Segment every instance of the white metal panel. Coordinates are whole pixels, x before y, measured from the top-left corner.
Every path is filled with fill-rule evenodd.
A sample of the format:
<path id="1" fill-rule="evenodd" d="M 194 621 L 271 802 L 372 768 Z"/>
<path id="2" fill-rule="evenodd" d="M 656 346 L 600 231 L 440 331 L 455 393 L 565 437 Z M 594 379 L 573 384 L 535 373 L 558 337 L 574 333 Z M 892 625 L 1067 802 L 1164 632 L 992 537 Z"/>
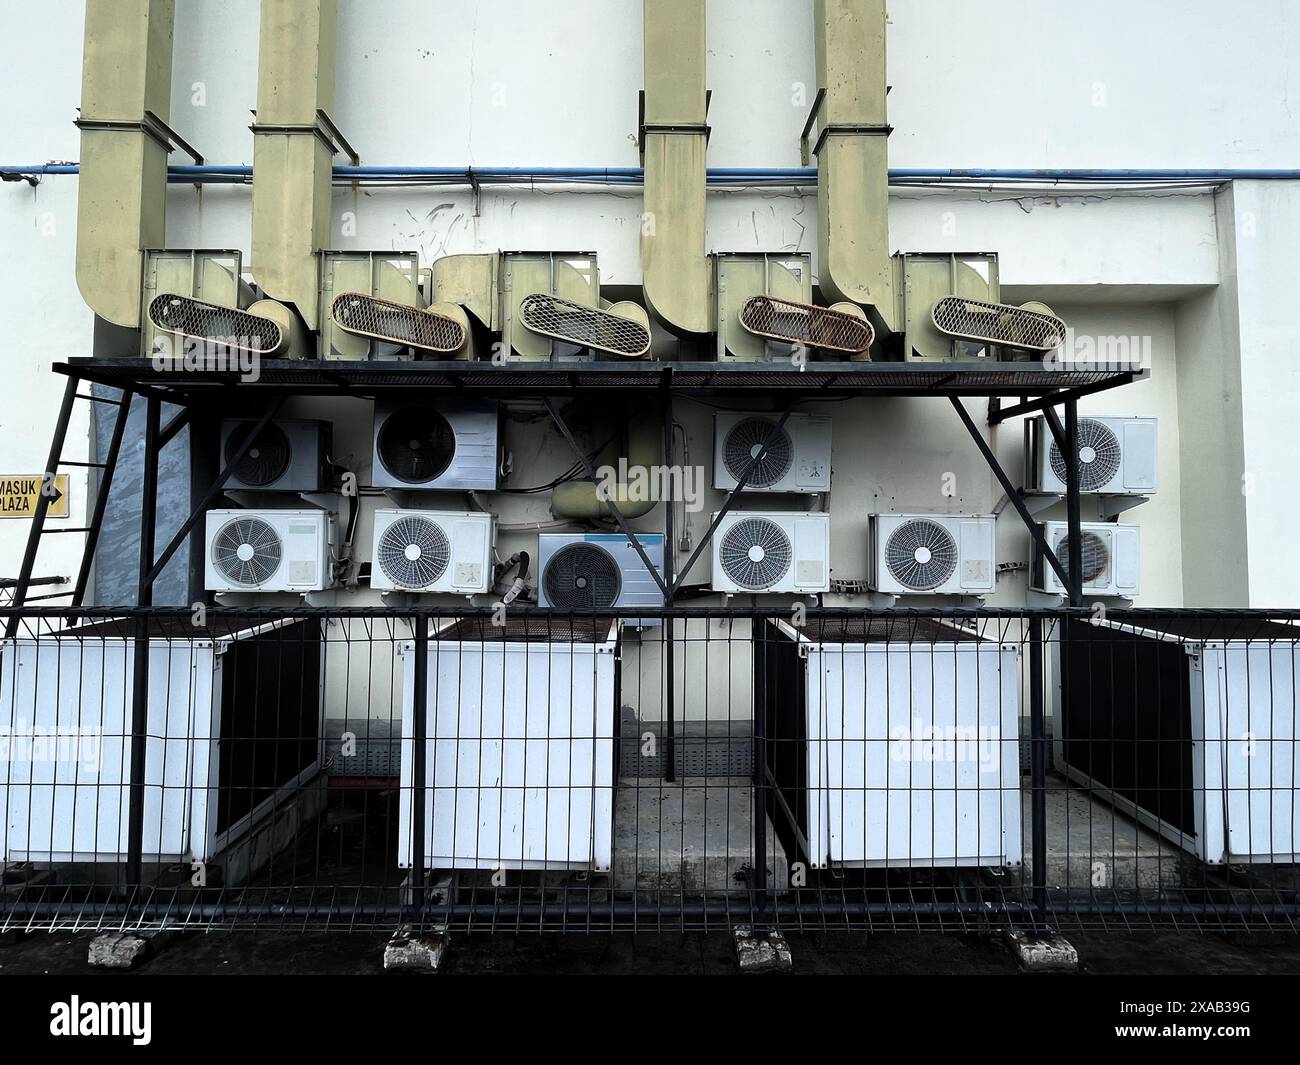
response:
<path id="1" fill-rule="evenodd" d="M 808 705 L 817 707 L 823 737 L 825 786 L 815 797 L 827 820 L 825 856 L 832 862 L 873 866 L 942 865 L 993 866 L 1017 863 L 1021 857 L 1021 817 L 1019 791 L 1019 707 L 1017 653 L 1013 646 L 973 644 L 822 645 L 809 655 L 808 685 L 822 690 Z"/>
<path id="2" fill-rule="evenodd" d="M 134 645 L 129 641 L 86 638 L 75 640 L 48 638 L 7 643 L 0 658 L 0 729 L 7 730 L 8 757 L 0 759 L 0 826 L 5 860 L 70 861 L 118 861 L 126 854 L 131 757 L 129 737 L 133 684 Z M 188 738 L 211 717 L 213 647 L 209 641 L 173 642 L 151 640 L 143 852 L 146 860 L 179 860 L 189 854 L 191 754 Z M 15 746 L 14 739 L 63 732 L 69 744 L 76 729 L 81 748 L 65 747 L 52 758 Z"/>
<path id="3" fill-rule="evenodd" d="M 1229 643 L 1225 648 L 1206 648 L 1206 660 L 1215 662 L 1222 674 L 1222 689 L 1225 695 L 1223 752 L 1226 790 L 1223 801 L 1227 814 L 1227 861 L 1294 861 L 1300 853 L 1300 793 L 1297 789 L 1297 759 L 1300 755 L 1296 724 L 1297 646 L 1293 643 L 1258 641 Z"/>
<path id="4" fill-rule="evenodd" d="M 429 655 L 424 854 L 428 868 L 587 868 L 609 870 L 612 854 L 614 771 L 614 644 L 430 642 Z M 413 644 L 405 645 L 401 786 L 404 798 L 399 815 L 399 865 L 409 868 L 411 861 Z"/>

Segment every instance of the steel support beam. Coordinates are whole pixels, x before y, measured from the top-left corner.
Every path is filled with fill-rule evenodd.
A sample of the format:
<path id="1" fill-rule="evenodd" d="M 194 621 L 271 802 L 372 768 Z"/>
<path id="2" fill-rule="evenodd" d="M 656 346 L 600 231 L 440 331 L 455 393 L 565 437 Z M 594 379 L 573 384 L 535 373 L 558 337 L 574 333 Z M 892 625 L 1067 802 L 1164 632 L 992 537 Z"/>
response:
<path id="1" fill-rule="evenodd" d="M 1017 487 L 1013 483 L 974 423 L 961 400 L 956 396 L 950 396 L 950 402 L 1009 499 L 1029 531 L 1033 544 L 1057 574 L 1065 588 L 1073 589 L 1074 585 L 1061 562 L 1047 543 L 1039 524 L 1028 510 Z"/>
<path id="2" fill-rule="evenodd" d="M 664 619 L 661 637 L 664 641 L 665 683 L 664 695 L 665 729 L 665 779 L 670 783 L 676 781 L 675 748 L 675 619 Z M 664 573 L 666 588 L 664 606 L 672 607 L 676 589 L 675 558 L 675 500 L 671 492 L 665 502 L 665 528 Z M 672 485 L 671 471 L 674 467 L 674 412 L 671 385 L 672 367 L 666 367 L 662 377 L 663 451 L 669 472 L 668 485 Z"/>
<path id="3" fill-rule="evenodd" d="M 128 810 L 127 887 L 138 893 L 143 884 L 142 868 L 149 689 L 149 616 L 142 611 L 135 616 L 135 635 L 133 651 L 133 675 Z M 143 459 L 141 507 L 139 528 L 137 606 L 142 608 L 152 606 L 153 582 L 150 571 L 155 545 L 158 469 L 158 443 L 161 401 L 151 397 L 146 402 L 146 418 Z"/>
<path id="4" fill-rule="evenodd" d="M 991 403 L 988 416 L 988 424 L 995 425 L 1014 417 L 1045 411 L 1063 403 L 1131 383 L 1140 374 L 1132 373 L 1120 373 L 1113 377 L 1097 382 L 1055 392 L 1030 400 L 1023 400 L 1010 406 L 1002 407 L 999 401 Z"/>
<path id="5" fill-rule="evenodd" d="M 37 553 L 51 498 L 46 491 L 46 483 L 43 478 L 41 489 L 38 493 L 34 512 L 12 599 L 13 608 L 21 607 L 25 602 Z M 79 382 L 79 377 L 70 374 L 67 382 L 44 472 L 44 477 L 53 478 L 57 472 Z M 17 615 L 12 615 L 6 627 L 6 638 L 12 638 L 15 634 L 20 620 Z"/>

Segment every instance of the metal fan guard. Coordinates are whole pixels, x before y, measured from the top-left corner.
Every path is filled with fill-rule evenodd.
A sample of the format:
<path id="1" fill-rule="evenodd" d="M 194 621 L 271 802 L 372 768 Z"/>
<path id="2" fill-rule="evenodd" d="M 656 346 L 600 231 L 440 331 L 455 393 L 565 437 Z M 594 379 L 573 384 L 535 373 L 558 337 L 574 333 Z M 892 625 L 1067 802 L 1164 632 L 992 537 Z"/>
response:
<path id="1" fill-rule="evenodd" d="M 232 583 L 247 587 L 256 587 L 265 583 L 273 577 L 281 565 L 283 552 L 279 535 L 271 525 L 262 519 L 253 517 L 235 517 L 221 527 L 212 542 L 211 553 L 214 567 Z M 253 557 L 248 560 L 239 559 L 236 552 L 245 543 L 254 549 Z"/>
<path id="2" fill-rule="evenodd" d="M 455 432 L 445 417 L 437 411 L 426 408 L 406 407 L 394 411 L 386 418 L 378 434 L 377 449 L 380 462 L 392 476 L 408 484 L 422 484 L 435 479 L 445 473 L 454 459 L 456 444 Z M 421 438 L 432 439 L 434 446 L 423 455 L 408 445 Z"/>
<path id="3" fill-rule="evenodd" d="M 283 476 L 289 466 L 291 455 L 291 445 L 283 429 L 273 423 L 268 423 L 253 439 L 243 458 L 233 471 L 233 476 L 244 484 L 261 487 L 271 484 Z M 244 422 L 232 428 L 228 436 L 224 456 L 228 465 L 257 425 L 253 422 Z"/>
<path id="4" fill-rule="evenodd" d="M 1096 533 L 1086 530 L 1081 530 L 1080 550 L 1082 581 L 1084 585 L 1094 582 L 1105 573 L 1109 558 L 1107 543 Z M 1054 550 L 1067 576 L 1070 576 L 1069 561 L 1069 533 L 1059 536 Z"/>
<path id="5" fill-rule="evenodd" d="M 789 537 L 777 523 L 765 518 L 747 518 L 736 522 L 723 536 L 719 546 L 719 560 L 723 570 L 738 586 L 753 591 L 763 591 L 778 583 L 789 571 L 793 553 Z M 763 558 L 756 561 L 750 557 L 750 549 L 756 546 L 763 548 Z"/>
<path id="6" fill-rule="evenodd" d="M 616 603 L 622 591 L 622 578 L 616 560 L 607 552 L 594 544 L 578 543 L 563 547 L 550 558 L 546 565 L 543 577 L 548 602 L 551 607 L 566 609 L 586 609 L 610 607 Z"/>
<path id="7" fill-rule="evenodd" d="M 403 517 L 394 521 L 381 535 L 376 554 L 382 572 L 393 584 L 406 588 L 424 588 L 433 584 L 443 576 L 450 562 L 450 544 L 445 532 L 437 522 L 427 517 Z M 420 547 L 420 557 L 414 560 L 407 557 L 406 548 L 412 545 Z"/>
<path id="8" fill-rule="evenodd" d="M 897 582 L 912 591 L 930 591 L 941 586 L 951 578 L 956 569 L 958 555 L 956 542 L 948 529 L 936 522 L 925 519 L 914 519 L 902 523 L 890 533 L 885 546 L 886 565 L 890 573 Z M 921 547 L 929 552 L 929 559 L 922 563 L 915 558 L 916 552 Z"/>
<path id="9" fill-rule="evenodd" d="M 753 449 L 762 446 L 778 423 L 774 420 L 758 417 L 741 420 L 728 431 L 723 444 L 723 461 L 728 472 L 738 483 L 753 458 Z M 775 434 L 760 460 L 755 465 L 746 484 L 749 489 L 768 488 L 782 480 L 788 473 L 793 463 L 794 446 L 788 431 L 783 425 Z"/>
<path id="10" fill-rule="evenodd" d="M 1090 448 L 1095 457 L 1087 463 L 1081 459 L 1077 464 L 1080 492 L 1095 491 L 1109 483 L 1119 471 L 1122 458 L 1122 449 L 1118 438 L 1111 428 L 1099 420 L 1086 418 L 1078 420 L 1076 434 L 1079 449 Z M 1064 455 L 1053 437 L 1049 449 L 1049 464 L 1054 474 L 1061 483 L 1067 483 L 1068 471 Z"/>

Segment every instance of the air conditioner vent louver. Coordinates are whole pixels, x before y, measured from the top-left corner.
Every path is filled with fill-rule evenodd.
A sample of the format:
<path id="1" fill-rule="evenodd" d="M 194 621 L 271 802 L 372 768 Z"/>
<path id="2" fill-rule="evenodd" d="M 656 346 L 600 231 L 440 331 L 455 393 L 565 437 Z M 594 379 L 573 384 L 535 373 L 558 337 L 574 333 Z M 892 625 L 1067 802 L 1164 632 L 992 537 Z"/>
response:
<path id="1" fill-rule="evenodd" d="M 1109 561 L 1109 551 L 1106 543 L 1096 533 L 1082 529 L 1080 545 L 1082 580 L 1085 585 L 1094 583 L 1105 574 Z M 1069 536 L 1060 536 L 1053 550 L 1065 571 L 1069 577 Z"/>
<path id="2" fill-rule="evenodd" d="M 723 459 L 728 472 L 738 482 L 755 457 L 762 453 L 750 474 L 747 484 L 748 488 L 767 488 L 783 479 L 790 470 L 794 455 L 793 441 L 784 427 L 777 429 L 775 420 L 755 417 L 743 420 L 730 429 L 723 444 Z M 772 438 L 764 452 L 763 447 L 770 434 Z"/>
<path id="3" fill-rule="evenodd" d="M 158 329 L 186 337 L 191 337 L 233 349 L 262 354 L 280 349 L 283 338 L 279 326 L 269 318 L 179 295 L 164 292 L 153 299 L 148 306 L 148 317 Z"/>
<path id="4" fill-rule="evenodd" d="M 568 343 L 630 358 L 639 358 L 649 350 L 651 338 L 648 330 L 638 322 L 552 295 L 543 293 L 531 293 L 520 303 L 520 317 L 524 326 L 532 332 Z"/>
<path id="5" fill-rule="evenodd" d="M 578 543 L 562 547 L 547 562 L 543 577 L 547 599 L 550 606 L 558 609 L 601 609 L 613 606 L 621 593 L 622 581 L 618 564 L 608 552 L 593 544 Z"/>
<path id="6" fill-rule="evenodd" d="M 283 550 L 280 536 L 269 523 L 259 518 L 234 518 L 221 528 L 212 541 L 212 556 L 214 565 L 222 575 L 234 584 L 249 587 L 256 587 L 268 583 L 280 566 Z"/>
<path id="7" fill-rule="evenodd" d="M 291 458 L 291 446 L 283 429 L 273 423 L 268 423 L 254 439 L 242 458 L 233 470 L 231 478 L 249 487 L 264 487 L 273 483 L 283 476 L 287 469 Z M 256 427 L 255 423 L 242 423 L 228 434 L 224 451 L 225 462 L 229 465 Z"/>
<path id="8" fill-rule="evenodd" d="M 390 474 L 404 484 L 421 484 L 433 480 L 445 472 L 452 463 L 456 450 L 455 433 L 446 418 L 437 411 L 426 408 L 406 407 L 394 412 L 386 418 L 378 434 L 377 451 L 381 463 Z"/>
<path id="9" fill-rule="evenodd" d="M 389 526 L 381 535 L 377 550 L 377 558 L 383 574 L 398 587 L 412 589 L 426 588 L 436 582 L 446 570 L 451 556 L 450 544 L 442 527 L 432 519 L 420 517 L 402 517 Z"/>
<path id="10" fill-rule="evenodd" d="M 719 560 L 725 574 L 740 587 L 748 590 L 763 591 L 778 583 L 789 571 L 793 553 L 790 538 L 780 526 L 767 518 L 747 518 L 739 521 L 725 533 L 719 547 Z"/>
<path id="11" fill-rule="evenodd" d="M 847 313 L 764 295 L 749 298 L 742 307 L 739 316 L 742 326 L 756 335 L 784 342 L 802 344 L 816 348 L 853 353 L 860 353 L 869 349 L 874 340 L 874 331 L 868 322 Z"/>
<path id="12" fill-rule="evenodd" d="M 953 296 L 949 296 L 936 301 L 932 311 L 933 324 L 940 332 L 955 338 L 1038 352 L 1052 351 L 1064 342 L 1066 331 L 1064 323 L 1055 316 L 1018 307 Z"/>
<path id="13" fill-rule="evenodd" d="M 952 534 L 939 523 L 923 519 L 913 519 L 901 525 L 890 534 L 886 544 L 886 563 L 890 573 L 902 586 L 915 591 L 927 591 L 940 587 L 952 577 L 958 563 L 958 546 Z"/>
<path id="14" fill-rule="evenodd" d="M 1081 419 L 1077 422 L 1079 490 L 1085 493 L 1096 491 L 1109 483 L 1119 472 L 1123 456 L 1120 442 L 1114 431 L 1102 422 L 1094 419 Z M 1049 461 L 1053 472 L 1062 483 L 1066 483 L 1068 471 L 1066 461 L 1054 438 L 1049 448 Z"/>
<path id="15" fill-rule="evenodd" d="M 331 306 L 332 317 L 339 326 L 350 333 L 392 343 L 406 345 L 443 353 L 456 352 L 465 345 L 466 335 L 461 323 L 438 313 L 358 292 L 345 292 L 336 297 Z"/>

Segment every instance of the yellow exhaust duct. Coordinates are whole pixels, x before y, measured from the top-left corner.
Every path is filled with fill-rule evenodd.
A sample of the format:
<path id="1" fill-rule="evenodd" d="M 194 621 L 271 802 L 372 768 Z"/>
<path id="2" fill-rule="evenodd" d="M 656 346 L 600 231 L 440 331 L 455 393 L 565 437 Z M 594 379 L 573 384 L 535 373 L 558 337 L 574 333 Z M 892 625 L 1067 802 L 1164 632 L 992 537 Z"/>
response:
<path id="1" fill-rule="evenodd" d="M 889 331 L 894 303 L 888 224 L 888 178 L 886 84 L 886 0 L 815 0 L 816 69 L 819 89 L 815 149 L 818 170 L 819 268 L 821 291 L 828 302 L 849 302 L 869 307 L 878 333 Z"/>
<path id="2" fill-rule="evenodd" d="M 293 305 L 308 324 L 319 321 L 319 252 L 329 246 L 331 184 L 335 137 L 328 115 L 334 96 L 337 0 L 262 0 L 257 111 L 255 125 L 251 272 L 268 296 Z"/>
<path id="3" fill-rule="evenodd" d="M 80 140 L 76 275 L 82 296 L 98 317 L 125 328 L 140 328 L 144 249 L 164 246 L 168 142 L 174 10 L 172 0 L 86 0 Z"/>
<path id="4" fill-rule="evenodd" d="M 714 330 L 710 293 L 712 270 L 705 249 L 706 181 L 705 0 L 644 0 L 644 110 L 641 140 L 644 174 L 644 214 L 641 237 L 641 261 L 644 295 L 650 311 L 667 329 L 677 334 L 705 334 Z"/>

